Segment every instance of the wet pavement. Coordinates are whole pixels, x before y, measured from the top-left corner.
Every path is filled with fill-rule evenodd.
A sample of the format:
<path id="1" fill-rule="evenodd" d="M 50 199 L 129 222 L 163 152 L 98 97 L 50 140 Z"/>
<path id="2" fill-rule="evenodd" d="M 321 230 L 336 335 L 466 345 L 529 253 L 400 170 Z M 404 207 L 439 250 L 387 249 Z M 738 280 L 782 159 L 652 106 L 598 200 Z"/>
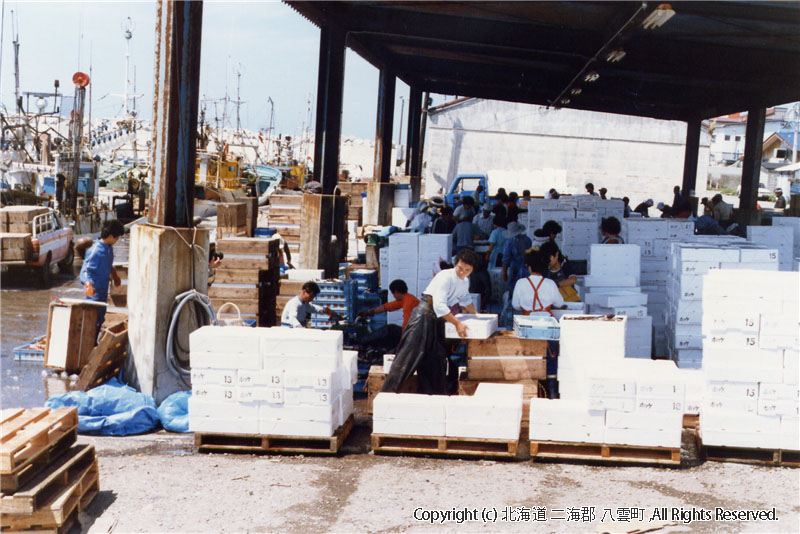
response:
<path id="1" fill-rule="evenodd" d="M 9 270 L 0 275 L 0 407 L 4 408 L 43 406 L 46 399 L 42 363 L 19 361 L 14 361 L 14 349 L 46 334 L 49 305 L 52 298 L 83 298 L 83 289 L 78 278 L 82 261 L 76 257 L 74 265 L 74 275 L 57 274 L 57 269 L 53 269 L 52 286 L 48 289 L 39 288 L 36 274 L 26 270 Z M 127 262 L 129 236 L 125 235 L 114 248 L 116 262 Z"/>

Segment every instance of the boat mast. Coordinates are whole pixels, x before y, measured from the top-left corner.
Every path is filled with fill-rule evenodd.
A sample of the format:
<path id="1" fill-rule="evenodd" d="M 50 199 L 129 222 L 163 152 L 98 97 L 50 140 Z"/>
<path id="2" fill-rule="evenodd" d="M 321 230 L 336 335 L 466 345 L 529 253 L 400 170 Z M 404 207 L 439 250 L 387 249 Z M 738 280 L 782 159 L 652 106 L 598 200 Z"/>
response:
<path id="1" fill-rule="evenodd" d="M 268 134 L 267 157 L 267 162 L 269 163 L 271 155 L 271 150 L 273 131 L 274 109 L 274 102 L 270 96 L 268 96 L 268 102 L 270 106 L 270 116 L 268 128 Z"/>
<path id="2" fill-rule="evenodd" d="M 130 46 L 132 37 L 133 21 L 129 16 L 128 18 L 124 20 L 122 24 L 123 36 L 126 41 L 126 48 L 124 66 L 124 92 L 123 96 L 124 100 L 124 114 L 126 118 L 129 116 L 129 90 L 130 80 L 129 76 L 130 50 Z"/>
<path id="3" fill-rule="evenodd" d="M 15 88 L 15 108 L 18 113 L 22 113 L 21 99 L 19 93 L 19 50 L 20 46 L 19 41 L 18 22 L 18 18 L 12 9 L 12 28 L 14 32 L 14 39 L 12 42 L 14 49 Z"/>

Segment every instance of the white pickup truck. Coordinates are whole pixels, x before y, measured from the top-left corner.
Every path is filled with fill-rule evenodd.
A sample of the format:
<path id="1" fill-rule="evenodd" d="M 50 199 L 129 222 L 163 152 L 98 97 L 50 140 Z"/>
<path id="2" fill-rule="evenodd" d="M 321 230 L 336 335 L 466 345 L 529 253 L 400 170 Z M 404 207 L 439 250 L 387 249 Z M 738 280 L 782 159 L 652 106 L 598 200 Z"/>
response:
<path id="1" fill-rule="evenodd" d="M 0 268 L 29 268 L 38 272 L 42 286 L 49 287 L 51 282 L 52 264 L 56 263 L 62 273 L 68 274 L 72 273 L 74 254 L 74 238 L 72 229 L 65 225 L 60 214 L 49 208 L 21 206 L 11 206 L 0 209 Z"/>

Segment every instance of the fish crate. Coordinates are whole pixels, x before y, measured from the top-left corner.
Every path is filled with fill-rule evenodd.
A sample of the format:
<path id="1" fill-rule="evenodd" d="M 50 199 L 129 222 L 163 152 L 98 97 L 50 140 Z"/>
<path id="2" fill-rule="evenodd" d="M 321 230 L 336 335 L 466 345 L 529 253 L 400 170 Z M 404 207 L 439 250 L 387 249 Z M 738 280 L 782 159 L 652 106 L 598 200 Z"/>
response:
<path id="1" fill-rule="evenodd" d="M 16 361 L 39 362 L 44 362 L 44 357 L 46 344 L 45 340 L 45 336 L 39 336 L 32 341 L 17 347 L 13 348 L 14 358 Z"/>
<path id="2" fill-rule="evenodd" d="M 245 453 L 311 454 L 335 455 L 339 453 L 354 425 L 354 417 L 352 413 L 345 422 L 330 437 L 324 436 L 319 437 L 242 434 L 195 433 L 195 447 L 201 452 Z"/>
<path id="3" fill-rule="evenodd" d="M 560 327 L 558 322 L 555 318 L 547 316 L 523 316 L 515 315 L 513 318 L 513 325 L 515 334 L 520 338 L 524 339 L 543 340 L 560 340 Z"/>

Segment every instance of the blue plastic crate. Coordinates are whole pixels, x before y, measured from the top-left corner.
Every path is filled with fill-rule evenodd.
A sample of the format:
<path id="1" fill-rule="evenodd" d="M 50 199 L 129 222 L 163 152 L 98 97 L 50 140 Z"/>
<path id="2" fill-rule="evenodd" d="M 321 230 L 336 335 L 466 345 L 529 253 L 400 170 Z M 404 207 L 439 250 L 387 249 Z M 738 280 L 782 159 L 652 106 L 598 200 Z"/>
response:
<path id="1" fill-rule="evenodd" d="M 379 286 L 379 280 L 378 271 L 373 269 L 358 269 L 350 272 L 350 279 L 355 281 L 358 285 L 359 291 L 368 290 L 377 290 Z"/>
<path id="2" fill-rule="evenodd" d="M 254 233 L 254 237 L 272 237 L 276 233 L 276 229 L 272 228 L 262 227 L 257 227 Z"/>
<path id="3" fill-rule="evenodd" d="M 517 337 L 526 339 L 547 340 L 560 340 L 560 326 L 558 322 L 555 318 L 548 316 L 525 316 L 515 315 L 513 318 L 514 331 Z"/>
<path id="4" fill-rule="evenodd" d="M 33 345 L 44 341 L 45 336 L 41 336 L 21 346 L 14 348 L 14 359 L 17 361 L 43 362 L 45 353 L 44 349 L 35 349 L 29 348 Z"/>

